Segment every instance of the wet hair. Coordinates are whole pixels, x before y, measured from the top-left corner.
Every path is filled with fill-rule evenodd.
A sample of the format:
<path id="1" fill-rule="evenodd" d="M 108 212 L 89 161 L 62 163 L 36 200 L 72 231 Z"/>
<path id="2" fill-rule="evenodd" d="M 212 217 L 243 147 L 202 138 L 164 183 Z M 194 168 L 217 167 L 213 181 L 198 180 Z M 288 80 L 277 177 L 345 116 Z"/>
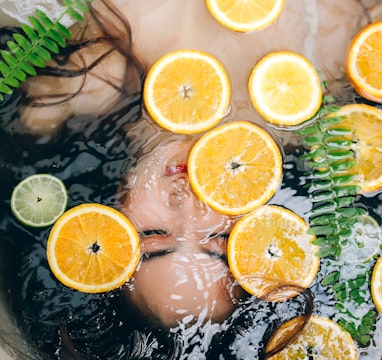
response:
<path id="1" fill-rule="evenodd" d="M 83 85 L 89 71 L 100 63 L 113 51 L 117 51 L 127 59 L 129 64 L 123 84 L 118 87 L 104 78 L 105 83 L 118 91 L 121 97 L 103 114 L 74 116 L 64 124 L 55 138 L 48 142 L 38 141 L 28 133 L 17 134 L 18 110 L 21 106 L 47 107 L 67 102 L 81 92 L 81 85 L 74 93 L 50 94 L 41 98 L 33 97 L 21 88 L 16 90 L 12 96 L 6 96 L 0 107 L 1 126 L 0 135 L 7 142 L 0 142 L 4 150 L 1 156 L 0 173 L 6 184 L 0 191 L 2 218 L 0 226 L 0 240 L 5 244 L 12 263 L 8 265 L 10 270 L 4 275 L 9 293 L 9 302 L 19 328 L 40 359 L 86 360 L 99 359 L 173 359 L 203 351 L 208 358 L 218 358 L 221 354 L 226 359 L 235 358 L 234 345 L 246 343 L 252 358 L 266 359 L 265 346 L 270 336 L 281 323 L 303 313 L 305 321 L 292 337 L 271 351 L 276 353 L 296 337 L 311 315 L 313 301 L 308 289 L 286 303 L 273 303 L 249 296 L 239 304 L 233 314 L 221 325 L 206 324 L 192 329 L 180 327 L 174 329 L 154 328 L 147 325 L 141 315 L 126 307 L 124 296 L 120 290 L 104 294 L 87 294 L 74 291 L 59 283 L 50 272 L 45 253 L 45 244 L 49 229 L 26 229 L 14 219 L 8 206 L 12 188 L 19 179 L 34 172 L 49 172 L 63 179 L 69 194 L 69 207 L 85 202 L 100 202 L 114 206 L 116 190 L 127 159 L 132 156 L 129 151 L 129 135 L 123 127 L 128 123 L 136 122 L 141 116 L 142 100 L 141 95 L 145 69 L 133 53 L 130 24 L 106 1 L 101 1 L 102 9 L 91 7 L 91 16 L 100 30 L 99 36 L 92 38 L 85 38 L 86 26 L 78 31 L 65 49 L 53 58 L 55 64 L 39 70 L 38 76 L 66 78 L 81 77 Z M 83 49 L 101 43 L 107 45 L 104 53 L 98 56 L 90 65 L 74 69 L 67 66 L 71 56 L 80 53 Z M 2 28 L 0 32 L 0 47 L 4 46 L 14 32 L 23 32 L 18 28 Z"/>

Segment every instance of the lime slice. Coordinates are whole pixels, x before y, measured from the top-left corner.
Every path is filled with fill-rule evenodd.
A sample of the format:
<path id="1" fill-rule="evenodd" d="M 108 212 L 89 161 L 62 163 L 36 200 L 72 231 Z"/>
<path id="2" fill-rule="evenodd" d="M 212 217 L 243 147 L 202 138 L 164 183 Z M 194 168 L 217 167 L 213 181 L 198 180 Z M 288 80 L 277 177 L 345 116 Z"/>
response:
<path id="1" fill-rule="evenodd" d="M 346 263 L 353 263 L 368 262 L 377 257 L 381 250 L 382 244 L 382 229 L 378 222 L 372 216 L 365 214 L 360 217 L 358 222 L 354 224 L 351 230 L 351 234 L 348 238 L 349 245 L 342 249 L 341 257 L 345 260 Z"/>
<path id="2" fill-rule="evenodd" d="M 61 180 L 49 174 L 36 174 L 23 179 L 14 189 L 11 198 L 11 208 L 13 213 L 19 221 L 32 227 L 42 227 L 51 225 L 62 215 L 66 208 L 67 202 L 67 192 L 65 186 Z"/>

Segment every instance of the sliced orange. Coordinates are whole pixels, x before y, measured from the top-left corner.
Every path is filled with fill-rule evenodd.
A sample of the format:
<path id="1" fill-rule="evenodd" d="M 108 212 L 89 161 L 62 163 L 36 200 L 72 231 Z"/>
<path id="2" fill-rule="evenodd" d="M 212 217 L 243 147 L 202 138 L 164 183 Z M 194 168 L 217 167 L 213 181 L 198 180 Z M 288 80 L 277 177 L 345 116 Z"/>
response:
<path id="1" fill-rule="evenodd" d="M 286 0 L 205 0 L 209 11 L 220 24 L 232 30 L 239 32 L 249 32 L 262 29 L 274 23 L 282 11 L 285 1 Z"/>
<path id="2" fill-rule="evenodd" d="M 228 261 L 231 272 L 240 285 L 249 293 L 257 297 L 271 301 L 283 301 L 295 296 L 300 292 L 311 285 L 318 272 L 320 260 L 316 254 L 319 248 L 311 243 L 316 238 L 308 233 L 309 225 L 295 213 L 279 206 L 265 205 L 244 216 L 235 225 L 229 237 L 227 247 Z"/>
<path id="3" fill-rule="evenodd" d="M 166 54 L 154 63 L 148 72 L 144 87 L 144 103 L 151 117 L 162 127 L 173 132 L 186 134 L 202 132 L 216 125 L 228 111 L 231 93 L 231 85 L 227 74 L 221 63 L 213 56 L 204 52 L 193 50 L 180 50 Z"/>
<path id="4" fill-rule="evenodd" d="M 273 52 L 263 57 L 254 67 L 249 77 L 248 86 L 251 100 L 254 107 L 264 118 L 267 122 L 283 126 L 290 126 L 297 125 L 313 117 L 320 108 L 322 100 L 322 91 L 321 82 L 318 73 L 308 59 L 299 54 L 286 51 Z"/>
<path id="5" fill-rule="evenodd" d="M 375 107 L 363 104 L 351 104 L 342 107 L 338 112 L 330 114 L 330 116 L 343 116 L 344 120 L 332 128 L 343 128 L 352 130 L 352 135 L 348 137 L 353 143 L 352 147 L 355 153 L 356 167 L 350 171 L 357 174 L 356 182 L 361 188 L 362 193 L 374 192 L 382 188 L 382 111 Z"/>
<path id="6" fill-rule="evenodd" d="M 382 21 L 378 21 L 367 25 L 360 30 L 353 39 L 348 50 L 346 60 L 346 72 L 349 80 L 360 95 L 372 101 L 378 102 L 382 102 Z"/>
<path id="7" fill-rule="evenodd" d="M 137 232 L 128 218 L 118 211 L 105 205 L 91 203 L 77 206 L 65 212 L 57 221 L 51 230 L 47 244 L 47 256 L 50 267 L 55 276 L 64 284 L 69 287 L 83 292 L 92 293 L 106 292 L 117 288 L 125 283 L 133 273 L 140 259 L 140 240 Z"/>
<path id="8" fill-rule="evenodd" d="M 237 215 L 246 213 L 266 203 L 274 194 L 281 182 L 282 176 L 282 158 L 279 148 L 271 136 L 264 130 L 249 121 L 234 121 L 216 128 L 206 133 L 196 142 L 191 150 L 188 162 L 188 171 L 191 186 L 200 199 L 212 208 L 225 214 Z"/>
<path id="9" fill-rule="evenodd" d="M 269 357 L 270 360 L 287 360 L 291 359 L 296 360 L 315 359 L 348 360 L 357 360 L 357 349 L 354 341 L 348 332 L 344 331 L 337 323 L 325 317 L 313 315 L 298 337 L 285 348 L 274 355 Z M 269 341 L 266 347 L 266 352 L 269 353 L 277 348 L 287 340 L 291 338 L 291 335 L 299 329 L 304 320 L 301 315 L 285 323 L 278 328 Z"/>
<path id="10" fill-rule="evenodd" d="M 371 284 L 371 292 L 373 301 L 379 313 L 382 313 L 382 256 L 380 256 L 377 261 L 374 267 L 372 275 Z"/>

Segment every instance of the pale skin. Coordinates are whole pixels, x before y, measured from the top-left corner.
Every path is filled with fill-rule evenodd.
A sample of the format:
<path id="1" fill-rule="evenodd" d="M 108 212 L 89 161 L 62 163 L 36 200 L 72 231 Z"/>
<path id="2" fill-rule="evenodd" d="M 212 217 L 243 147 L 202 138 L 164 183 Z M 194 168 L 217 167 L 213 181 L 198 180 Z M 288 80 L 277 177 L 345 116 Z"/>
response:
<path id="1" fill-rule="evenodd" d="M 125 292 L 127 300 L 142 312 L 151 323 L 158 323 L 166 327 L 176 326 L 181 322 L 188 324 L 197 321 L 206 321 L 221 322 L 229 316 L 237 305 L 238 298 L 242 292 L 234 280 L 228 268 L 226 256 L 226 242 L 231 229 L 235 222 L 235 218 L 215 212 L 197 199 L 190 186 L 187 171 L 187 156 L 194 141 L 169 138 L 162 142 L 139 162 L 135 169 L 127 176 L 126 183 L 120 190 L 127 193 L 121 209 L 134 223 L 141 236 L 142 261 L 131 281 L 131 285 Z"/>
<path id="2" fill-rule="evenodd" d="M 218 58 L 227 70 L 232 82 L 232 91 L 231 112 L 226 116 L 227 121 L 239 117 L 258 122 L 263 121 L 250 105 L 247 84 L 248 77 L 252 68 L 261 57 L 273 51 L 284 50 L 294 51 L 306 56 L 331 84 L 344 77 L 344 62 L 347 49 L 353 36 L 369 20 L 363 9 L 377 5 L 380 0 L 350 0 L 344 1 L 322 0 L 286 0 L 283 11 L 276 22 L 263 30 L 247 34 L 236 33 L 221 26 L 209 13 L 203 0 L 111 0 L 107 0 L 118 8 L 122 15 L 128 19 L 132 29 L 134 50 L 146 69 L 150 67 L 154 61 L 167 52 L 184 48 L 189 48 L 207 51 Z M 105 79 L 118 85 L 123 77 L 129 63 L 115 50 L 99 65 L 89 72 L 83 89 L 79 95 L 64 104 L 45 108 L 25 108 L 22 113 L 22 119 L 28 130 L 38 135 L 54 134 L 66 119 L 75 114 L 98 113 L 112 106 L 118 99 L 118 93 L 110 86 L 105 84 Z M 48 79 L 31 79 L 26 87 L 32 95 L 45 95 L 56 92 L 67 93 L 76 91 L 82 82 L 78 77 L 59 81 Z M 96 47 L 82 52 L 86 64 L 101 50 Z M 93 23 L 88 29 L 89 36 L 98 32 Z M 84 63 L 74 56 L 72 60 L 74 66 Z M 99 8 L 99 2 L 95 0 L 94 5 Z"/>

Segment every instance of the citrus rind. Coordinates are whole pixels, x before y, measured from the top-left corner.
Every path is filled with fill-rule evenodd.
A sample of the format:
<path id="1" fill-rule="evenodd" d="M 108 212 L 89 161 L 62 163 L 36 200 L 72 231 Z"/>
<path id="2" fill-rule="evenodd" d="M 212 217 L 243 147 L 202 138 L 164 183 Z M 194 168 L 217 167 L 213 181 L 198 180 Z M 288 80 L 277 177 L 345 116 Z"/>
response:
<path id="1" fill-rule="evenodd" d="M 52 225 L 64 212 L 66 208 L 68 199 L 66 188 L 63 182 L 58 178 L 49 174 L 34 174 L 20 181 L 13 190 L 11 196 L 11 209 L 16 218 L 21 222 L 31 227 L 46 227 Z"/>
<path id="2" fill-rule="evenodd" d="M 145 82 L 143 95 L 146 108 L 151 117 L 162 127 L 175 133 L 188 134 L 197 133 L 208 130 L 220 122 L 228 111 L 230 105 L 231 91 L 231 85 L 227 72 L 221 63 L 213 56 L 205 52 L 194 50 L 183 49 L 165 54 L 153 64 L 148 73 Z M 164 73 L 169 74 L 163 77 L 163 86 L 159 86 L 157 82 Z M 200 81 L 193 80 L 198 72 Z M 195 62 L 195 67 L 190 66 L 189 62 Z M 172 72 L 177 65 L 179 70 Z"/>
<path id="3" fill-rule="evenodd" d="M 215 210 L 224 214 L 233 215 L 245 214 L 267 202 L 274 194 L 280 185 L 282 178 L 282 156 L 276 143 L 269 133 L 251 122 L 239 120 L 225 124 L 213 129 L 202 136 L 194 145 L 191 150 L 188 161 L 188 173 L 191 186 L 199 199 Z M 262 150 L 258 152 L 259 158 L 261 153 L 269 155 L 274 165 L 262 164 L 263 176 L 268 178 L 266 184 L 262 184 L 257 196 L 248 198 L 237 192 L 237 187 L 240 182 L 240 177 L 248 168 L 255 168 L 256 155 L 250 159 L 241 153 L 241 146 L 246 141 L 251 142 L 263 142 Z M 247 139 L 241 138 L 242 144 L 234 144 L 235 133 L 239 131 L 244 132 Z M 204 158 L 211 159 L 203 168 L 203 175 L 199 175 L 199 160 Z M 216 146 L 207 147 L 207 143 L 218 143 L 223 150 L 215 156 Z M 255 179 L 247 177 L 245 186 L 254 187 Z M 217 179 L 216 186 L 211 192 L 209 188 L 210 179 Z M 241 169 L 231 169 L 231 162 L 242 163 Z M 224 156 L 224 161 L 217 160 L 218 156 Z M 208 173 L 208 178 L 204 175 Z"/>
<path id="4" fill-rule="evenodd" d="M 287 51 L 281 51 L 279 52 L 273 52 L 265 56 L 258 61 L 252 70 L 248 82 L 248 89 L 253 106 L 265 120 L 272 124 L 283 126 L 293 126 L 298 125 L 310 119 L 316 114 L 320 107 L 322 102 L 322 88 L 320 78 L 313 65 L 303 56 L 299 54 Z M 310 87 L 302 92 L 300 91 L 297 97 L 290 95 L 297 89 L 301 89 L 301 87 Z M 279 83 L 288 67 L 290 73 L 285 82 Z"/>
<path id="5" fill-rule="evenodd" d="M 382 21 L 378 21 L 369 24 L 364 27 L 356 34 L 351 43 L 347 52 L 346 71 L 349 80 L 352 84 L 357 92 L 363 97 L 372 101 L 382 102 L 382 60 L 380 54 L 382 54 L 382 45 L 375 57 L 371 57 L 367 53 L 371 51 L 371 47 L 366 44 L 368 38 L 373 37 L 378 37 L 374 42 L 381 44 L 382 40 Z M 363 75 L 360 72 L 358 65 L 358 57 L 361 56 L 374 59 L 374 61 L 370 63 L 367 69 L 370 73 Z M 361 51 L 361 47 L 366 49 Z M 359 60 L 363 62 L 366 60 Z"/>
<path id="6" fill-rule="evenodd" d="M 271 360 L 306 359 L 311 358 L 313 352 L 313 357 L 319 359 L 356 360 L 358 356 L 356 344 L 349 333 L 343 330 L 341 326 L 329 318 L 317 315 L 312 315 L 300 334 L 295 340 L 282 350 L 269 358 Z M 268 353 L 277 347 L 290 337 L 291 334 L 296 333 L 296 327 L 300 327 L 303 321 L 303 317 L 299 316 L 286 322 L 279 327 L 268 342 L 266 348 L 266 352 Z"/>
<path id="7" fill-rule="evenodd" d="M 378 311 L 378 312 L 382 314 L 382 256 L 380 256 L 377 261 L 375 265 L 372 273 L 371 284 L 371 293 L 373 301 Z"/>
<path id="8" fill-rule="evenodd" d="M 87 293 L 99 293 L 113 290 L 123 285 L 131 276 L 135 270 L 140 260 L 140 242 L 138 233 L 133 225 L 127 217 L 117 210 L 108 206 L 94 203 L 82 204 L 68 210 L 56 221 L 50 232 L 47 244 L 47 256 L 49 265 L 51 270 L 58 280 L 65 285 L 76 290 Z M 82 215 L 90 214 L 91 217 L 95 213 L 100 216 L 98 225 L 102 227 L 102 217 L 111 218 L 115 223 L 125 234 L 129 239 L 128 245 L 131 256 L 124 264 L 120 264 L 120 259 L 108 258 L 106 257 L 106 261 L 115 264 L 115 268 L 121 268 L 123 265 L 123 271 L 109 281 L 104 281 L 103 278 L 110 278 L 110 274 L 105 274 L 102 270 L 101 261 L 96 259 L 97 255 L 92 253 L 91 247 L 95 240 L 90 237 L 85 240 L 89 243 L 85 246 L 77 244 L 78 239 L 82 237 L 86 238 L 87 234 L 83 234 L 82 230 L 76 233 L 77 238 L 60 238 L 65 231 L 65 227 L 73 221 L 79 221 L 75 219 Z M 98 273 L 93 273 L 93 278 L 99 279 L 97 284 L 77 280 L 80 278 L 84 279 L 89 271 L 98 271 Z M 126 244 L 115 241 L 113 245 L 125 260 L 123 254 Z M 103 240 L 103 234 L 98 234 L 96 241 L 102 250 Z M 64 257 L 59 252 L 64 248 L 68 255 Z M 87 259 L 84 261 L 80 260 L 76 261 L 81 257 Z M 73 273 L 68 274 L 64 267 Z M 56 246 L 61 240 L 61 247 Z M 97 263 L 95 267 L 91 266 Z M 75 265 L 70 266 L 71 263 Z"/>
<path id="9" fill-rule="evenodd" d="M 242 33 L 256 31 L 263 29 L 274 23 L 278 18 L 282 12 L 285 0 L 275 0 L 271 9 L 264 9 L 260 6 L 258 7 L 258 11 L 255 12 L 247 7 L 252 5 L 247 3 L 249 2 L 256 3 L 256 0 L 234 1 L 225 2 L 217 0 L 206 0 L 206 4 L 209 11 L 216 20 L 222 25 L 231 30 Z M 248 19 L 244 19 L 236 20 L 229 14 L 233 9 L 235 13 L 239 13 L 242 16 L 248 17 Z M 259 16 L 260 12 L 265 14 L 263 16 Z M 269 1 L 269 6 L 271 5 L 271 1 Z M 237 9 L 241 7 L 243 9 Z"/>
<path id="10" fill-rule="evenodd" d="M 276 205 L 264 205 L 241 218 L 235 225 L 228 239 L 227 248 L 228 261 L 231 272 L 242 288 L 252 295 L 273 302 L 284 301 L 295 296 L 312 284 L 319 270 L 320 260 L 316 253 L 320 248 L 312 243 L 315 238 L 313 235 L 308 234 L 309 226 L 304 220 L 292 211 Z M 245 249 L 240 248 L 245 245 Z"/>
<path id="11" fill-rule="evenodd" d="M 382 111 L 376 107 L 365 104 L 350 104 L 342 107 L 337 111 L 328 115 L 330 117 L 336 116 L 345 118 L 337 127 L 349 127 L 353 132 L 352 138 L 353 144 L 352 148 L 355 154 L 355 159 L 358 165 L 355 183 L 360 186 L 360 193 L 372 193 L 382 189 L 382 171 L 375 177 L 371 177 L 360 169 L 361 162 L 369 168 L 371 160 L 374 164 L 374 172 L 379 171 L 378 156 L 381 160 L 382 156 L 380 149 L 382 145 L 382 138 L 380 134 L 382 134 Z M 355 119 L 349 124 L 347 124 L 352 116 L 356 116 L 357 113 L 361 113 L 374 120 L 369 120 L 369 125 L 365 124 L 367 119 Z M 360 132 L 366 134 L 363 137 Z M 374 158 L 371 158 L 374 151 Z"/>

